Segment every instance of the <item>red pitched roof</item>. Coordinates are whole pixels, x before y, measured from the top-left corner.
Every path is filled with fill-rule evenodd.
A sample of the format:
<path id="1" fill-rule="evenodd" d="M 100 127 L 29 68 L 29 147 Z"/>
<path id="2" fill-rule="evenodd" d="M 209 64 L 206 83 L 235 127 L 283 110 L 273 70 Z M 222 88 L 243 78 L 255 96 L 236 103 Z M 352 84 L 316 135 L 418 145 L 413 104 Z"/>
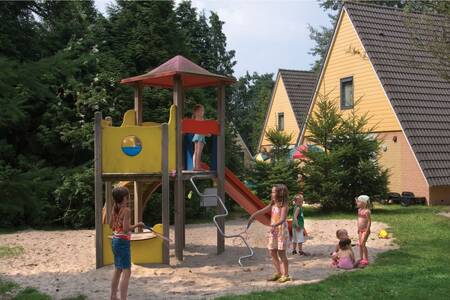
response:
<path id="1" fill-rule="evenodd" d="M 197 65 L 179 54 L 153 70 L 145 74 L 124 79 L 122 79 L 120 83 L 133 85 L 138 83 L 149 86 L 168 88 L 172 88 L 174 84 L 173 79 L 175 75 L 180 75 L 182 80 L 183 87 L 188 88 L 214 86 L 221 84 L 231 84 L 235 82 L 234 78 L 212 73 Z"/>

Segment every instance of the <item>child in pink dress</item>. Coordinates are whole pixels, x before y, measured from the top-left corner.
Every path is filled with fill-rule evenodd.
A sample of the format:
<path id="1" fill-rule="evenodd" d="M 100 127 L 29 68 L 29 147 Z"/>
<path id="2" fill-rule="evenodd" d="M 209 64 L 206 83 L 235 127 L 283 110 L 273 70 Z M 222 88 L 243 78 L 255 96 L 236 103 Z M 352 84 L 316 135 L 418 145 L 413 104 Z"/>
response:
<path id="1" fill-rule="evenodd" d="M 345 238 L 339 241 L 339 249 L 336 255 L 337 257 L 337 267 L 343 269 L 350 270 L 348 269 L 353 269 L 355 265 L 355 259 L 353 251 L 351 245 L 351 241 L 349 238 Z"/>
<path id="2" fill-rule="evenodd" d="M 264 208 L 252 214 L 249 220 L 249 226 L 257 216 L 264 214 L 270 211 L 271 213 L 271 228 L 268 235 L 268 247 L 276 273 L 268 280 L 283 283 L 291 280 L 288 273 L 288 260 L 286 255 L 286 251 L 289 246 L 289 231 L 287 222 L 288 204 L 288 192 L 287 187 L 283 184 L 277 184 L 272 188 L 271 199 L 271 203 Z"/>

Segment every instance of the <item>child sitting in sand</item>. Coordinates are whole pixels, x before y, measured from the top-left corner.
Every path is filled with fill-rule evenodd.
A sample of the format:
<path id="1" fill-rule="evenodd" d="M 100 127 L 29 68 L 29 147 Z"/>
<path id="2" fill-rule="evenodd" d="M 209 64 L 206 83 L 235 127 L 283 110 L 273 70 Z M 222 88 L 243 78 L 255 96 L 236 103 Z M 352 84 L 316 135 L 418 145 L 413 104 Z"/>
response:
<path id="1" fill-rule="evenodd" d="M 345 238 L 339 241 L 339 249 L 336 255 L 337 259 L 337 264 L 335 265 L 339 268 L 349 270 L 349 269 L 353 269 L 355 265 L 355 259 L 353 251 L 351 245 L 351 241 L 349 238 Z"/>
<path id="2" fill-rule="evenodd" d="M 348 232 L 346 229 L 338 229 L 336 232 L 336 236 L 338 240 L 338 242 L 336 245 L 334 252 L 331 253 L 332 259 L 332 265 L 335 266 L 336 266 L 338 261 L 338 257 L 337 254 L 340 248 L 339 245 L 340 241 L 345 239 L 349 239 Z"/>
<path id="3" fill-rule="evenodd" d="M 201 166 L 201 161 L 202 153 L 205 143 L 206 145 L 205 135 L 195 134 L 192 141 L 194 144 L 193 164 L 194 170 L 198 171 L 203 170 Z M 196 120 L 203 120 L 204 118 L 204 109 L 203 105 L 198 104 L 194 106 L 193 114 L 193 118 Z"/>
<path id="4" fill-rule="evenodd" d="M 145 225 L 141 222 L 135 225 L 130 225 L 130 210 L 128 206 L 129 200 L 129 190 L 125 187 L 115 187 L 112 192 L 114 203 L 111 214 L 110 226 L 113 231 L 112 244 L 112 249 L 114 256 L 115 269 L 113 275 L 111 287 L 111 300 L 119 299 L 123 300 L 127 298 L 128 285 L 131 274 L 131 258 L 130 247 L 131 231 L 137 227 L 142 227 Z M 119 287 L 120 298 L 117 298 L 117 293 Z"/>
<path id="5" fill-rule="evenodd" d="M 283 283 L 291 280 L 288 273 L 288 260 L 286 254 L 286 250 L 288 249 L 289 239 L 289 231 L 287 222 L 288 204 L 288 190 L 285 184 L 276 184 L 272 189 L 270 204 L 264 208 L 252 214 L 248 222 L 247 229 L 259 214 L 261 215 L 271 211 L 271 229 L 269 233 L 268 243 L 268 247 L 276 273 L 267 281 L 276 281 L 280 283 Z"/>
<path id="6" fill-rule="evenodd" d="M 359 266 L 363 267 L 369 265 L 368 256 L 368 250 L 366 246 L 366 243 L 370 234 L 371 220 L 371 212 L 369 207 L 370 203 L 370 198 L 366 195 L 361 195 L 355 199 L 358 210 L 358 219 L 357 223 L 359 240 L 360 256 Z"/>
<path id="7" fill-rule="evenodd" d="M 298 253 L 299 255 L 305 255 L 305 252 L 303 252 L 302 245 L 304 242 L 304 226 L 303 203 L 303 194 L 297 194 L 294 199 L 294 204 L 292 224 L 292 242 L 293 248 L 292 254 L 294 255 Z M 298 246 L 298 252 L 297 251 L 297 244 Z"/>

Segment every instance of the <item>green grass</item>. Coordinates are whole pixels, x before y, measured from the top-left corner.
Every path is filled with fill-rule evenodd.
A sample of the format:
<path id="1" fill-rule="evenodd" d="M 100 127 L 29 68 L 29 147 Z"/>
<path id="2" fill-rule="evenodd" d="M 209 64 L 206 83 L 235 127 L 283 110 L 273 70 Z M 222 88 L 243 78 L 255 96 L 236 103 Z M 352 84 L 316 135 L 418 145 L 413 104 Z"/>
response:
<path id="1" fill-rule="evenodd" d="M 16 300 L 51 300 L 51 297 L 40 292 L 33 288 L 28 287 L 20 291 L 13 299 Z"/>
<path id="2" fill-rule="evenodd" d="M 386 252 L 379 255 L 376 261 L 367 268 L 353 272 L 344 272 L 334 275 L 319 283 L 290 287 L 272 292 L 259 292 L 241 296 L 228 296 L 221 299 L 310 299 L 431 299 L 450 299 L 450 219 L 435 214 L 440 211 L 447 210 L 449 208 L 413 206 L 405 208 L 398 206 L 376 206 L 373 212 L 373 220 L 389 224 L 390 228 L 400 249 Z M 354 214 L 339 213 L 327 214 L 308 207 L 305 211 L 305 218 L 324 219 L 347 218 L 355 218 Z"/>
<path id="3" fill-rule="evenodd" d="M 9 293 L 13 292 L 17 287 L 18 289 L 18 285 L 12 282 L 4 281 L 3 282 L 0 278 L 0 299 L 2 299 L 1 296 L 6 294 Z"/>
<path id="4" fill-rule="evenodd" d="M 51 300 L 51 297 L 33 288 L 29 287 L 22 289 L 15 283 L 8 281 L 4 280 L 0 278 L 0 299 L 5 300 Z M 64 300 L 84 300 L 88 298 L 82 295 L 78 295 L 68 298 L 64 298 Z"/>
<path id="5" fill-rule="evenodd" d="M 0 246 L 0 258 L 8 258 L 21 255 L 24 251 L 23 247 L 19 246 Z"/>

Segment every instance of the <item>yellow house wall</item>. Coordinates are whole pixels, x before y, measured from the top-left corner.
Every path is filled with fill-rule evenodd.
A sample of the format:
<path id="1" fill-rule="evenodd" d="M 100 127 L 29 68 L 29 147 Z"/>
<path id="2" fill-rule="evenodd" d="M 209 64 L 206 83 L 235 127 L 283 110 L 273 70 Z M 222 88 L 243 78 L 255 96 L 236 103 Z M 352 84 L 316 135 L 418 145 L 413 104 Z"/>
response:
<path id="1" fill-rule="evenodd" d="M 377 138 L 382 141 L 382 145 L 380 154 L 380 164 L 385 168 L 389 169 L 389 191 L 402 193 L 402 159 L 401 161 L 402 153 L 402 143 L 407 141 L 400 138 L 402 134 L 401 130 L 396 132 L 380 133 Z M 397 142 L 392 141 L 394 136 L 398 136 Z"/>
<path id="2" fill-rule="evenodd" d="M 385 96 L 383 88 L 376 75 L 367 56 L 364 53 L 363 47 L 346 12 L 344 11 L 331 49 L 317 93 L 314 99 L 315 103 L 320 95 L 328 94 L 329 99 L 335 102 L 340 109 L 340 79 L 353 76 L 354 100 L 361 99 L 356 108 L 360 114 L 368 113 L 371 118 L 368 124 L 369 127 L 376 126 L 376 132 L 395 131 L 400 131 L 401 128 L 390 105 L 387 97 Z M 344 115 L 348 114 L 352 110 L 343 110 Z"/>
<path id="3" fill-rule="evenodd" d="M 394 132 L 387 132 L 381 133 L 377 136 L 382 142 L 380 162 L 382 166 L 390 170 L 389 185 L 389 191 L 400 193 L 406 191 L 414 193 L 416 197 L 425 197 L 429 201 L 429 190 L 428 185 L 423 175 L 411 149 L 407 141 L 406 137 L 402 131 L 398 131 Z"/>
<path id="4" fill-rule="evenodd" d="M 340 109 L 340 79 L 353 76 L 354 100 L 360 99 L 356 107 L 358 115 L 367 113 L 370 118 L 368 127 L 375 127 L 375 131 L 383 144 L 380 160 L 381 165 L 390 170 L 390 176 L 389 191 L 396 192 L 411 191 L 417 196 L 430 198 L 428 185 L 422 174 L 394 112 L 387 98 L 368 57 L 364 53 L 363 47 L 346 12 L 344 11 L 336 33 L 335 39 L 323 72 L 318 91 L 315 96 L 314 103 L 318 101 L 319 96 L 327 94 L 329 99 L 335 102 L 336 106 Z M 307 141 L 308 134 L 306 130 L 303 141 Z M 340 110 L 345 115 L 352 110 Z M 398 142 L 392 141 L 395 135 Z M 318 108 L 314 105 L 313 112 Z M 441 191 L 434 193 L 437 195 Z"/>
<path id="5" fill-rule="evenodd" d="M 275 88 L 274 96 L 268 115 L 267 120 L 262 133 L 264 136 L 260 149 L 261 151 L 263 147 L 270 148 L 271 144 L 267 139 L 265 134 L 269 129 L 277 127 L 278 117 L 279 112 L 284 112 L 284 132 L 288 134 L 292 134 L 291 144 L 295 144 L 297 141 L 299 133 L 299 127 L 298 127 L 294 112 L 292 108 L 289 100 L 288 95 L 281 77 L 280 75 Z"/>

